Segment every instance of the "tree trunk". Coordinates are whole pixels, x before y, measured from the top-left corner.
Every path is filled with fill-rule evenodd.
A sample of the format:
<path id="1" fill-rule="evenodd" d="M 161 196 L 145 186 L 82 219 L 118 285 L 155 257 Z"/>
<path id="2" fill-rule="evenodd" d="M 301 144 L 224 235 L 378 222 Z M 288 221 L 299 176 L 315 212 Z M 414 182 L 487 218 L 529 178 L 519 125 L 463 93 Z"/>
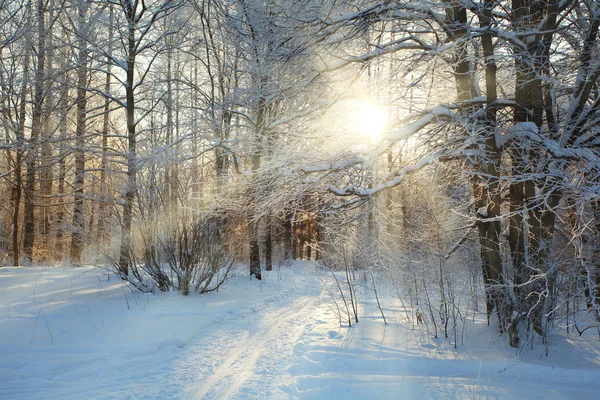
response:
<path id="1" fill-rule="evenodd" d="M 513 180 L 510 185 L 510 211 L 512 215 L 510 220 L 509 239 L 513 264 L 517 313 L 516 320 L 512 321 L 515 330 L 524 321 L 532 323 L 535 330 L 541 334 L 541 306 L 544 302 L 538 300 L 543 290 L 540 282 L 531 279 L 534 275 L 542 273 L 539 269 L 539 249 L 541 228 L 540 223 L 541 205 L 536 202 L 535 182 L 530 177 L 533 172 L 528 160 L 532 155 L 528 149 L 516 148 L 511 154 Z M 542 127 L 544 104 L 543 95 L 541 54 L 539 50 L 540 42 L 520 34 L 519 38 L 527 44 L 527 48 L 515 47 L 516 63 L 515 101 L 518 105 L 514 111 L 514 123 L 533 122 L 538 127 Z M 537 0 L 512 0 L 513 24 L 517 32 L 527 32 L 527 27 L 537 27 L 543 16 L 543 10 Z"/>
<path id="2" fill-rule="evenodd" d="M 123 212 L 122 232 L 119 261 L 119 271 L 123 276 L 128 276 L 130 263 L 131 251 L 131 233 L 133 214 L 133 204 L 135 196 L 137 175 L 137 161 L 136 157 L 137 151 L 136 135 L 135 112 L 134 82 L 135 72 L 135 54 L 136 44 L 135 39 L 136 29 L 133 12 L 130 19 L 129 21 L 128 51 L 126 90 L 127 141 L 128 145 L 127 162 L 127 180 L 124 197 Z"/>
<path id="3" fill-rule="evenodd" d="M 106 220 L 108 217 L 107 209 L 108 203 L 107 178 L 108 164 L 108 139 L 109 127 L 110 105 L 110 100 L 107 96 L 104 101 L 102 132 L 101 162 L 100 181 L 100 186 L 102 194 L 98 211 L 99 215 L 97 229 L 98 246 L 104 245 L 107 239 L 106 226 Z M 110 94 L 111 84 L 111 80 L 112 66 L 110 58 L 110 48 L 107 60 L 107 72 L 105 77 L 104 92 Z M 113 11 L 111 7 L 109 17 L 108 38 L 108 42 L 112 43 L 114 34 L 112 26 L 113 24 Z"/>
<path id="4" fill-rule="evenodd" d="M 174 128 L 173 113 L 173 90 L 172 67 L 172 49 L 171 49 L 167 38 L 167 49 L 166 53 L 167 59 L 167 68 L 166 81 L 167 85 L 166 102 L 166 141 L 165 146 L 171 146 L 173 142 L 173 132 Z M 174 188 L 175 184 L 174 181 L 172 160 L 169 160 L 169 162 L 165 169 L 165 181 L 166 185 L 165 190 L 165 197 L 169 210 L 173 205 Z M 165 21 L 165 28 L 166 26 L 166 19 Z"/>
<path id="5" fill-rule="evenodd" d="M 75 167 L 74 196 L 73 221 L 73 231 L 71 241 L 70 255 L 71 261 L 75 264 L 79 264 L 81 260 L 81 255 L 84 243 L 85 232 L 84 225 L 84 194 L 85 172 L 85 155 L 84 151 L 86 130 L 87 106 L 87 76 L 88 54 L 87 45 L 84 38 L 88 35 L 88 23 L 87 18 L 88 0 L 81 0 L 78 7 L 79 25 L 79 33 L 82 37 L 79 41 L 80 50 L 78 64 L 78 82 L 76 104 L 77 113 L 76 128 Z"/>
<path id="6" fill-rule="evenodd" d="M 19 122 L 16 132 L 15 168 L 14 175 L 15 184 L 13 188 L 12 196 L 13 200 L 12 249 L 13 265 L 20 266 L 20 239 L 19 232 L 20 210 L 23 188 L 22 165 L 23 152 L 26 116 L 27 91 L 27 87 L 29 71 L 30 56 L 28 52 L 25 56 L 23 67 L 23 81 L 21 85 L 20 96 L 20 101 L 18 115 Z"/>
<path id="7" fill-rule="evenodd" d="M 66 142 L 68 135 L 67 131 L 68 121 L 69 97 L 69 89 L 66 84 L 63 88 L 61 95 L 61 118 L 59 124 L 59 134 L 60 138 L 58 167 L 58 185 L 57 189 L 59 197 L 63 199 L 65 195 L 66 167 L 66 163 L 67 149 Z M 64 256 L 64 241 L 65 207 L 63 204 L 58 205 L 56 221 L 57 226 L 55 240 L 55 257 L 61 260 Z M 64 203 L 61 199 L 60 203 Z"/>
<path id="8" fill-rule="evenodd" d="M 261 271 L 260 256 L 260 252 L 258 236 L 257 227 L 257 222 L 253 220 L 252 215 L 250 215 L 248 219 L 249 231 L 249 241 L 250 263 L 250 276 L 254 275 L 258 280 L 262 279 Z"/>
<path id="9" fill-rule="evenodd" d="M 293 260 L 294 256 L 293 244 L 294 240 L 293 233 L 293 225 L 292 220 L 294 215 L 291 209 L 287 209 L 284 213 L 283 228 L 283 250 L 284 254 L 283 257 L 285 261 L 289 260 Z"/>
<path id="10" fill-rule="evenodd" d="M 265 270 L 270 272 L 273 268 L 273 264 L 272 260 L 273 256 L 272 225 L 272 219 L 270 215 L 267 215 L 264 220 L 265 228 Z"/>
<path id="11" fill-rule="evenodd" d="M 255 197 L 259 195 L 256 192 L 258 184 L 258 169 L 260 168 L 262 151 L 262 143 L 265 125 L 265 101 L 261 98 L 258 102 L 258 107 L 255 128 L 255 146 L 254 153 L 252 157 L 252 173 L 250 193 L 250 200 L 249 204 L 250 208 L 248 217 L 250 230 L 249 235 L 250 267 L 250 275 L 254 275 L 257 279 L 261 279 L 260 251 L 258 231 L 258 222 L 253 208 L 255 207 Z"/>
<path id="12" fill-rule="evenodd" d="M 40 191 L 42 200 L 41 217 L 39 223 L 39 229 L 42 246 L 46 251 L 42 254 L 46 257 L 50 256 L 49 252 L 50 244 L 50 221 L 52 210 L 52 199 L 51 199 L 53 184 L 53 163 L 54 165 L 51 143 L 53 133 L 51 124 L 52 108 L 55 102 L 52 89 L 54 76 L 47 76 L 45 80 L 44 89 L 45 103 L 43 115 L 42 128 L 40 180 Z M 54 50 L 52 24 L 49 22 L 53 21 L 53 11 L 49 9 L 49 14 L 48 18 L 49 24 L 45 33 L 46 41 L 45 47 L 46 51 L 46 70 L 48 74 L 53 72 Z"/>
<path id="13" fill-rule="evenodd" d="M 25 195 L 24 216 L 24 228 L 23 253 L 33 263 L 33 255 L 35 240 L 35 192 L 37 165 L 37 155 L 40 135 L 42 127 L 42 118 L 44 98 L 45 60 L 46 51 L 45 46 L 45 5 L 44 0 L 38 0 L 37 5 L 37 16 L 38 32 L 37 67 L 35 75 L 35 81 L 33 105 L 32 118 L 32 128 L 30 141 L 26 159 L 26 178 L 24 188 Z"/>
<path id="14" fill-rule="evenodd" d="M 594 255 L 595 279 L 595 287 L 591 294 L 592 305 L 595 310 L 597 320 L 600 321 L 600 199 L 594 199 L 592 202 L 592 209 L 594 220 L 595 246 L 593 254 Z"/>
<path id="15" fill-rule="evenodd" d="M 505 279 L 503 275 L 501 253 L 500 255 L 501 225 L 499 220 L 501 200 L 499 184 L 499 174 L 498 169 L 501 158 L 501 153 L 496 144 L 495 137 L 497 130 L 497 107 L 495 103 L 497 99 L 497 69 L 494 58 L 493 36 L 489 33 L 484 33 L 481 38 L 486 70 L 486 94 L 487 98 L 484 123 L 487 136 L 485 140 L 485 158 L 492 161 L 484 164 L 481 168 L 487 177 L 487 181 L 481 183 L 478 187 L 478 210 L 484 211 L 478 218 L 478 226 L 480 237 L 480 245 L 482 252 L 482 263 L 484 283 L 486 294 L 486 306 L 488 322 L 492 311 L 496 308 L 502 331 L 506 330 L 512 315 L 511 301 L 508 297 Z M 491 28 L 492 12 L 495 2 L 491 0 L 486 0 L 483 13 L 480 17 L 482 29 L 486 30 Z M 514 342 L 511 336 L 508 341 Z M 509 336 L 513 335 L 509 331 Z"/>

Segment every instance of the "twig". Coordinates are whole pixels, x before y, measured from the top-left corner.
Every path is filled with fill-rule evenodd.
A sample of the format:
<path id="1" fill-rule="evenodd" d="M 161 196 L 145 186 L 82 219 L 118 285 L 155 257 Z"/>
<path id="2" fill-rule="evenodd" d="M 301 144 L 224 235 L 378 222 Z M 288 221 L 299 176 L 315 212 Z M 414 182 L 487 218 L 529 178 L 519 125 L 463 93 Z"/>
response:
<path id="1" fill-rule="evenodd" d="M 38 320 L 39 322 L 39 318 L 41 311 L 41 307 L 39 311 L 38 312 L 38 313 L 34 327 L 34 329 L 32 333 L 31 343 L 33 343 L 35 340 L 35 334 L 37 326 Z"/>
<path id="2" fill-rule="evenodd" d="M 380 303 L 376 287 L 374 277 L 372 270 L 370 270 L 370 274 L 372 279 L 373 287 L 378 307 L 381 313 L 384 323 L 385 324 L 387 324 L 385 316 L 382 308 Z"/>
<path id="3" fill-rule="evenodd" d="M 124 289 L 124 285 L 122 281 L 122 288 L 126 302 L 128 310 L 130 310 L 130 307 L 126 293 Z"/>
<path id="4" fill-rule="evenodd" d="M 54 342 L 52 333 L 47 320 L 45 315 L 42 310 L 41 308 L 40 311 L 43 316 L 46 323 L 47 328 L 49 332 L 52 342 Z M 38 317 L 39 319 L 39 314 Z"/>

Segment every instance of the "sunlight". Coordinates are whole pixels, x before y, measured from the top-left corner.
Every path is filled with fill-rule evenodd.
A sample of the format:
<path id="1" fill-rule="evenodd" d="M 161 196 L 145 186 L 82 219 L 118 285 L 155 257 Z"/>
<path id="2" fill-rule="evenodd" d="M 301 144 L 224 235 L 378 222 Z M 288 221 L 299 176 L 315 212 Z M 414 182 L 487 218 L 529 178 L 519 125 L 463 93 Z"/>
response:
<path id="1" fill-rule="evenodd" d="M 388 126 L 388 115 L 387 110 L 383 107 L 371 104 L 367 104 L 360 107 L 357 111 L 356 117 L 357 119 L 357 125 L 356 127 L 362 135 L 369 137 L 370 141 L 373 143 L 379 142 L 381 139 Z"/>

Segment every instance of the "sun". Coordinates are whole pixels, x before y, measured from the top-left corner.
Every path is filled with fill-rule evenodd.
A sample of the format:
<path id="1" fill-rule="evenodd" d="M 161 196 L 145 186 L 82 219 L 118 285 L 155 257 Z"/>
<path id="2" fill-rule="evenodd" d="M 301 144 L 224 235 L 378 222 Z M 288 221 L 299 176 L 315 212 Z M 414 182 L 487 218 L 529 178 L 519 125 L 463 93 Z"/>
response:
<path id="1" fill-rule="evenodd" d="M 380 141 L 388 127 L 388 113 L 385 107 L 379 106 L 372 104 L 363 104 L 357 109 L 356 120 L 357 125 L 356 127 L 360 132 L 363 135 L 369 138 L 371 142 L 375 143 Z"/>

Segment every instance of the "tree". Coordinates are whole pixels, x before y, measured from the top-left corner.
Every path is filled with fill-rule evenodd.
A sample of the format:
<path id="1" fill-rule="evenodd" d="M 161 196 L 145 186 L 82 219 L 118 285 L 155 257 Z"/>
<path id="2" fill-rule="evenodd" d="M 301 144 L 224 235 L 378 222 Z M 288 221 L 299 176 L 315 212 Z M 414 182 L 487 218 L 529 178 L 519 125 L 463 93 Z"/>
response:
<path id="1" fill-rule="evenodd" d="M 71 241 L 70 256 L 72 262 L 76 264 L 80 262 L 83 245 L 84 229 L 84 195 L 85 173 L 85 154 L 84 150 L 86 130 L 87 108 L 87 101 L 88 65 L 89 51 L 84 38 L 89 37 L 89 20 L 87 15 L 89 6 L 88 0 L 79 0 L 77 5 L 78 15 L 78 30 L 79 42 L 78 44 L 79 50 L 77 70 L 77 93 L 75 102 L 77 106 L 75 160 L 75 169 L 74 194 L 75 198 L 73 212 L 73 232 Z"/>
<path id="2" fill-rule="evenodd" d="M 2 91 L 2 118 L 5 141 L 6 168 L 8 172 L 2 175 L 3 180 L 7 180 L 10 200 L 9 204 L 11 241 L 12 263 L 16 266 L 20 265 L 21 246 L 20 233 L 21 207 L 23 188 L 23 181 L 22 170 L 25 147 L 25 137 L 26 107 L 28 100 L 29 75 L 31 58 L 29 46 L 23 44 L 25 36 L 28 32 L 27 24 L 30 15 L 31 5 L 16 4 L 18 2 L 3 2 L 1 8 L 2 44 L 0 48 L 0 57 L 3 61 L 0 76 Z"/>
<path id="3" fill-rule="evenodd" d="M 139 167 L 137 155 L 138 125 L 147 115 L 150 110 L 142 110 L 141 114 L 136 116 L 139 105 L 136 101 L 136 96 L 143 87 L 145 80 L 157 57 L 163 49 L 164 36 L 173 34 L 173 32 L 158 32 L 159 21 L 181 7 L 182 1 L 169 0 L 155 1 L 148 3 L 144 1 L 110 0 L 109 4 L 115 9 L 115 31 L 117 42 L 121 47 L 113 53 L 107 52 L 103 46 L 96 44 L 94 48 L 96 54 L 110 59 L 113 66 L 120 69 L 126 77 L 121 80 L 125 94 L 124 98 L 117 98 L 109 93 L 99 92 L 104 96 L 108 97 L 123 108 L 126 114 L 126 148 L 124 155 L 126 162 L 126 180 L 122 203 L 122 231 L 118 265 L 120 273 L 124 276 L 128 276 L 130 260 L 132 223 L 134 215 L 134 204 L 137 187 L 137 176 Z M 138 61 L 145 56 L 149 56 L 142 65 L 138 65 Z M 113 75 L 115 71 L 104 71 Z"/>
<path id="4" fill-rule="evenodd" d="M 450 69 L 455 79 L 456 100 L 430 109 L 411 118 L 413 122 L 402 132 L 388 135 L 386 148 L 407 137 L 419 135 L 419 140 L 433 151 L 415 163 L 391 174 L 392 178 L 368 187 L 349 186 L 330 189 L 338 195 L 368 198 L 398 185 L 410 174 L 436 162 L 468 162 L 475 203 L 488 312 L 497 309 L 501 330 L 509 333 L 510 343 L 516 347 L 529 326 L 544 338 L 548 330 L 556 294 L 555 282 L 558 265 L 552 256 L 556 218 L 566 191 L 583 201 L 588 189 L 576 189 L 564 183 L 583 173 L 596 175 L 586 164 L 598 159 L 592 138 L 595 131 L 593 123 L 598 113 L 598 97 L 592 90 L 598 79 L 598 70 L 592 60 L 597 43 L 598 6 L 591 2 L 524 1 L 468 3 L 460 1 L 442 1 L 423 4 L 367 2 L 359 12 L 340 13 L 324 21 L 323 28 L 329 38 L 333 35 L 359 40 L 365 30 L 390 32 L 392 39 L 373 45 L 367 53 L 349 55 L 324 67 L 330 71 L 369 61 L 386 54 L 397 54 L 404 59 L 418 60 L 405 64 L 440 82 L 444 70 Z M 557 73 L 557 67 L 574 66 L 575 82 Z M 427 134 L 440 132 L 440 123 L 449 134 L 442 143 Z M 442 51 L 444 64 L 437 69 L 430 67 Z M 508 226 L 510 232 L 505 244 L 501 236 L 502 226 Z M 509 182 L 509 191 L 503 193 L 501 181 Z M 506 252 L 510 253 L 510 264 L 502 261 Z M 479 74 L 478 65 L 484 65 L 484 74 Z M 501 7 L 509 12 L 502 14 L 495 12 Z M 499 75 L 498 60 L 502 60 L 502 69 Z M 505 198 L 509 212 L 503 212 Z M 572 140 L 573 131 L 580 140 Z M 578 54 L 579 45 L 586 50 Z M 479 85 L 480 76 L 486 82 Z"/>
<path id="5" fill-rule="evenodd" d="M 37 39 L 36 53 L 37 57 L 36 66 L 34 73 L 33 99 L 32 102 L 33 108 L 31 122 L 31 136 L 27 145 L 26 166 L 24 189 L 25 198 L 24 211 L 24 228 L 23 251 L 24 255 L 29 259 L 29 262 L 33 262 L 33 254 L 35 239 L 35 190 L 39 145 L 39 141 L 43 123 L 42 119 L 45 94 L 46 38 L 46 5 L 44 0 L 37 0 L 36 7 Z"/>

